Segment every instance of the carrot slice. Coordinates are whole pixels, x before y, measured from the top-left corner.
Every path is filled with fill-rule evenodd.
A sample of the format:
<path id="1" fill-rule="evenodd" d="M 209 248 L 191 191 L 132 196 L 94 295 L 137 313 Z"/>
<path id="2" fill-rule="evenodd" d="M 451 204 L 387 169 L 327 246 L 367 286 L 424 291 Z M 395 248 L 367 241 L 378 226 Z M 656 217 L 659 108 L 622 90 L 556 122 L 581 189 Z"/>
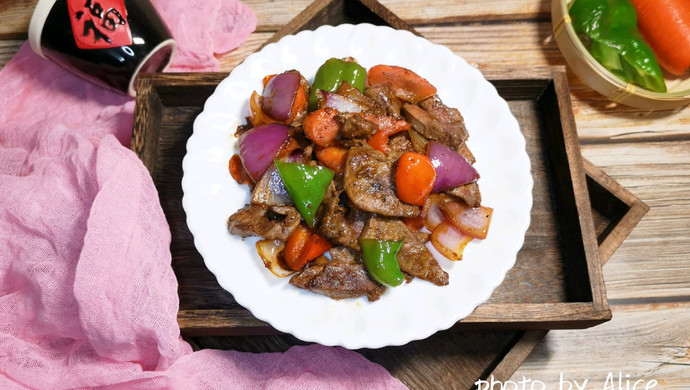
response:
<path id="1" fill-rule="evenodd" d="M 307 245 L 309 239 L 312 234 L 310 230 L 307 227 L 300 223 L 293 233 L 288 237 L 283 254 L 285 263 L 291 270 L 298 270 L 303 267 L 306 263 L 302 264 L 301 257 Z"/>
<path id="2" fill-rule="evenodd" d="M 388 145 L 389 138 L 393 135 L 401 132 L 410 130 L 410 126 L 408 122 L 404 120 L 397 120 L 391 116 L 367 114 L 361 115 L 367 120 L 374 123 L 378 126 L 379 130 L 367 141 L 369 145 L 378 150 L 385 153 L 390 152 L 390 148 Z"/>
<path id="3" fill-rule="evenodd" d="M 301 222 L 296 229 L 288 238 L 283 251 L 283 258 L 286 265 L 291 269 L 296 271 L 304 267 L 310 261 L 316 258 L 329 250 L 333 246 L 323 237 L 314 233 Z"/>
<path id="4" fill-rule="evenodd" d="M 252 185 L 253 181 L 244 167 L 238 154 L 234 154 L 229 161 L 229 171 L 234 180 L 241 184 L 245 184 Z"/>
<path id="5" fill-rule="evenodd" d="M 631 0 L 636 8 L 638 16 L 638 26 L 642 34 L 653 50 L 660 65 L 671 74 L 682 76 L 690 67 L 690 2 L 686 0 Z"/>
<path id="6" fill-rule="evenodd" d="M 328 107 L 319 109 L 308 114 L 303 120 L 302 125 L 306 137 L 318 145 L 323 146 L 328 146 L 336 139 L 339 128 L 338 122 L 334 119 L 338 112 L 337 110 Z"/>
<path id="7" fill-rule="evenodd" d="M 300 257 L 300 263 L 295 265 L 301 268 L 305 265 L 310 261 L 320 256 L 330 249 L 332 246 L 325 238 L 317 234 L 312 234 L 309 238 L 302 254 Z"/>
<path id="8" fill-rule="evenodd" d="M 344 147 L 332 146 L 324 147 L 317 145 L 315 149 L 316 158 L 323 165 L 337 173 L 340 173 L 344 171 L 344 169 L 347 157 L 347 149 L 343 148 Z"/>
<path id="9" fill-rule="evenodd" d="M 409 69 L 397 66 L 387 65 L 376 65 L 370 69 L 367 76 L 368 85 L 384 84 L 389 83 L 395 95 L 400 98 L 415 104 L 420 101 L 436 94 L 437 90 L 433 85 L 426 80 Z"/>
<path id="10" fill-rule="evenodd" d="M 411 231 L 417 231 L 421 230 L 421 228 L 425 226 L 425 219 L 421 217 L 418 217 L 414 218 L 403 218 L 403 221 Z"/>
<path id="11" fill-rule="evenodd" d="M 300 114 L 306 113 L 308 106 L 307 94 L 303 87 L 300 86 L 297 91 L 293 104 L 291 108 L 290 116 L 287 121 L 284 122 L 287 124 L 289 124 L 295 121 Z"/>
<path id="12" fill-rule="evenodd" d="M 428 157 L 420 153 L 406 152 L 399 159 L 395 177 L 397 194 L 399 199 L 405 202 L 416 205 L 423 206 L 432 190 L 436 176 L 435 169 Z"/>
<path id="13" fill-rule="evenodd" d="M 300 147 L 299 143 L 293 138 L 291 137 L 282 145 L 277 155 L 276 154 L 276 158 L 280 158 L 288 155 Z"/>

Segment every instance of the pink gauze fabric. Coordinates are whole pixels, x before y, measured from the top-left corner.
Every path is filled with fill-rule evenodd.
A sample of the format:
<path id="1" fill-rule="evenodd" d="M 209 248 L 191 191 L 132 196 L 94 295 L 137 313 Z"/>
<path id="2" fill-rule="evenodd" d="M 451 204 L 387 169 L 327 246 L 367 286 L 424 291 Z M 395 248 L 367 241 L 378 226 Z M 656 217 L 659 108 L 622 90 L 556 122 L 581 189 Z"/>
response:
<path id="1" fill-rule="evenodd" d="M 195 352 L 181 339 L 176 319 L 178 307 L 177 283 L 171 267 L 170 233 L 148 171 L 128 148 L 133 120 L 134 100 L 90 84 L 33 54 L 26 43 L 0 73 L 0 389 L 29 388 L 56 389 L 72 388 L 159 389 L 263 388 L 268 389 L 397 389 L 406 387 L 380 366 L 370 362 L 354 351 L 317 345 L 292 348 L 284 353 L 249 354 L 231 351 L 204 350 Z M 232 0 L 200 0 L 180 2 L 153 1 L 181 46 L 171 70 L 178 71 L 204 71 L 220 69 L 214 53 L 232 50 L 244 42 L 257 23 L 253 12 L 240 2 Z"/>

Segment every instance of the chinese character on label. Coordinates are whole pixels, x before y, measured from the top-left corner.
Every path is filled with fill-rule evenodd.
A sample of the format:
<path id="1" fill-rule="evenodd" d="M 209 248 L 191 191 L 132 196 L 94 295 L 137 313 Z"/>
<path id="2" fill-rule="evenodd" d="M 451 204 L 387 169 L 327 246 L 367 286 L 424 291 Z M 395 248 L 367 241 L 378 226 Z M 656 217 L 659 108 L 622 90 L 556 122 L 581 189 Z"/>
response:
<path id="1" fill-rule="evenodd" d="M 97 49 L 118 47 L 132 44 L 132 40 L 124 0 L 68 0 L 68 5 L 71 21 L 72 30 L 78 49 Z"/>

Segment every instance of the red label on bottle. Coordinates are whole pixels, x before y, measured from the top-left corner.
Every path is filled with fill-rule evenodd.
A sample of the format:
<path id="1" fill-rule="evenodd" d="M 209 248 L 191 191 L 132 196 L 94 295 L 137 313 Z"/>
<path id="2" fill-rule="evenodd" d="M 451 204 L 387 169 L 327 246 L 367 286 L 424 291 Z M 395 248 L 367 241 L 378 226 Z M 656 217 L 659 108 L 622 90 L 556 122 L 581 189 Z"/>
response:
<path id="1" fill-rule="evenodd" d="M 124 0 L 67 0 L 73 33 L 78 49 L 98 49 L 118 47 L 133 44 Z"/>

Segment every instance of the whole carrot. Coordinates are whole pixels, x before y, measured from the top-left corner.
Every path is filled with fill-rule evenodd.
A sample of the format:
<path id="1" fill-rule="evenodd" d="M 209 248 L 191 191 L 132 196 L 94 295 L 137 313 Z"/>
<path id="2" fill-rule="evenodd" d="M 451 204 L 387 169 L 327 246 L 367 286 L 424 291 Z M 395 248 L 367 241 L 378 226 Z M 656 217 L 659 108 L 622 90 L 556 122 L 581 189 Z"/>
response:
<path id="1" fill-rule="evenodd" d="M 631 0 L 636 8 L 638 16 L 638 26 L 645 39 L 653 50 L 661 67 L 675 75 L 683 75 L 690 67 L 690 1 L 686 0 Z"/>

